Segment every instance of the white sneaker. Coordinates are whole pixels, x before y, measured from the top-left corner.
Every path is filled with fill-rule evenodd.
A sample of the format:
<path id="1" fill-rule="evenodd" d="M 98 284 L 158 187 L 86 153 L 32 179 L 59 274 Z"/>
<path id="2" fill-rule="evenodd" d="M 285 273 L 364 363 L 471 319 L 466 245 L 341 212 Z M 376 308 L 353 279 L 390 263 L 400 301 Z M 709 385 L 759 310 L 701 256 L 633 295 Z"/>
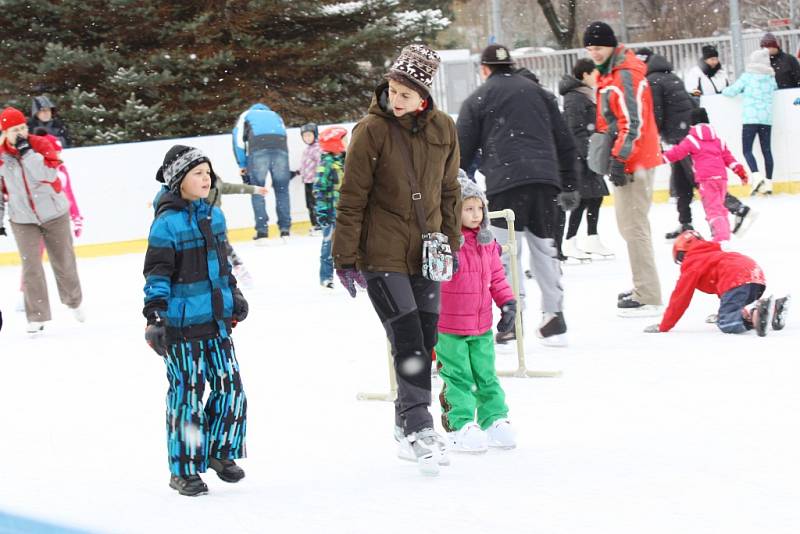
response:
<path id="1" fill-rule="evenodd" d="M 79 306 L 75 308 L 71 308 L 74 317 L 77 321 L 82 323 L 86 321 L 86 314 L 85 309 L 83 305 L 79 305 Z"/>
<path id="2" fill-rule="evenodd" d="M 493 448 L 508 449 L 512 449 L 516 447 L 516 433 L 513 426 L 508 419 L 504 418 L 496 421 L 487 429 L 486 433 L 488 436 L 488 445 Z"/>
<path id="3" fill-rule="evenodd" d="M 43 331 L 45 322 L 40 322 L 32 321 L 27 324 L 26 333 L 35 334 Z"/>
<path id="4" fill-rule="evenodd" d="M 614 252 L 606 247 L 600 240 L 599 236 L 595 234 L 596 235 L 589 235 L 583 243 L 582 248 L 583 251 L 588 254 L 594 254 L 605 257 L 614 256 Z"/>
<path id="5" fill-rule="evenodd" d="M 447 433 L 450 449 L 452 452 L 479 454 L 484 453 L 488 450 L 488 438 L 486 433 L 474 421 L 463 426 L 460 430 Z"/>
<path id="6" fill-rule="evenodd" d="M 407 436 L 403 435 L 402 429 L 395 427 L 394 437 L 398 442 L 398 455 L 400 459 L 417 462 L 419 468 L 422 474 L 432 476 L 438 475 L 440 465 L 446 466 L 450 464 L 444 441 L 440 435 L 430 428 L 426 428 Z"/>
<path id="7" fill-rule="evenodd" d="M 577 260 L 582 261 L 590 260 L 592 258 L 582 250 L 578 248 L 577 243 L 577 237 L 573 237 L 565 240 L 562 245 L 562 254 L 568 258 L 572 258 Z"/>

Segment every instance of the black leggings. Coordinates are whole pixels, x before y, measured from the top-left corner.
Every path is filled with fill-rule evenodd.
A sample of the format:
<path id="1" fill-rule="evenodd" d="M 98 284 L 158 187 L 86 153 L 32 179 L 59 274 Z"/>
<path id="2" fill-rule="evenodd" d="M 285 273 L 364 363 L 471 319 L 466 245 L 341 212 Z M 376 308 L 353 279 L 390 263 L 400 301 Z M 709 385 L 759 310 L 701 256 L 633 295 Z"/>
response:
<path id="1" fill-rule="evenodd" d="M 582 199 L 578 207 L 570 213 L 568 230 L 565 238 L 570 239 L 576 235 L 585 209 L 587 216 L 587 231 L 588 235 L 596 235 L 599 216 L 599 211 L 603 198 L 598 198 Z"/>

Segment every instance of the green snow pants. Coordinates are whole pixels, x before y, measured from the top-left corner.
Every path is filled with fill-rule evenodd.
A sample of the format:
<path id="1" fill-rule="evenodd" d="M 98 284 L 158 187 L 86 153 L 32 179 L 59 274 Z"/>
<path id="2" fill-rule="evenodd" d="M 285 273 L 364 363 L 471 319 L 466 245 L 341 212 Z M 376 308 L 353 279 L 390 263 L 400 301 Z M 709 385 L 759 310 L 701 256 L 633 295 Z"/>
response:
<path id="1" fill-rule="evenodd" d="M 477 336 L 467 336 L 439 333 L 436 350 L 439 373 L 444 383 L 439 397 L 442 410 L 442 421 L 444 429 L 449 432 L 457 431 L 467 424 L 475 420 L 475 413 L 477 408 L 477 422 L 484 431 L 497 420 L 507 417 L 508 410 L 505 400 L 505 395 L 496 373 L 493 333 L 491 329 L 485 333 Z"/>

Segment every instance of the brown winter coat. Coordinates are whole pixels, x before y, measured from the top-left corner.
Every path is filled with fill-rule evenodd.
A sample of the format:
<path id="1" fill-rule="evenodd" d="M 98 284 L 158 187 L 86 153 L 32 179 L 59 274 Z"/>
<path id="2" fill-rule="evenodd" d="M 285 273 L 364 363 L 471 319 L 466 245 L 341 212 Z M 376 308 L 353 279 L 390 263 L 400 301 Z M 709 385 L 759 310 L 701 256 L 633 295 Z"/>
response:
<path id="1" fill-rule="evenodd" d="M 352 140 L 348 148 L 338 207 L 332 254 L 337 267 L 355 264 L 362 271 L 379 271 L 417 274 L 421 273 L 422 233 L 437 231 L 448 236 L 453 252 L 460 247 L 461 194 L 457 179 L 460 157 L 456 127 L 451 117 L 434 108 L 432 100 L 428 100 L 428 110 L 418 115 L 408 114 L 396 119 L 388 107 L 388 84 L 384 83 L 377 88 L 367 116 L 354 127 Z M 403 149 L 394 142 L 389 121 L 398 121 L 410 146 L 427 218 L 427 228 L 420 230 L 414 212 Z"/>

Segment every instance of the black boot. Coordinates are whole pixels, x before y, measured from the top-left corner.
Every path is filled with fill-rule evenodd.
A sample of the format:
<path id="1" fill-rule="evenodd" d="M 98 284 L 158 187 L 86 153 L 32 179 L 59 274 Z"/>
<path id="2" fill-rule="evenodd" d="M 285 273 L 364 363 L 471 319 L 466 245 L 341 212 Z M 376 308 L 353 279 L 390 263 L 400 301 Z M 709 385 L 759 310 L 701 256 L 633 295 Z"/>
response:
<path id="1" fill-rule="evenodd" d="M 178 491 L 181 495 L 188 496 L 196 496 L 203 495 L 208 493 L 208 488 L 199 475 L 171 475 L 169 486 Z"/>
<path id="2" fill-rule="evenodd" d="M 225 482 L 236 483 L 245 477 L 245 473 L 243 469 L 237 465 L 233 460 L 222 460 L 211 457 L 213 458 L 209 458 L 209 467 L 216 472 L 219 478 Z"/>
<path id="3" fill-rule="evenodd" d="M 563 312 L 557 312 L 549 317 L 545 316 L 547 320 L 540 325 L 538 333 L 540 338 L 547 338 L 565 334 L 567 331 L 567 326 L 564 319 Z"/>
<path id="4" fill-rule="evenodd" d="M 665 234 L 665 239 L 670 240 L 674 240 L 685 231 L 690 230 L 694 230 L 693 226 L 689 223 L 685 224 L 681 224 L 679 228 L 674 231 Z"/>
<path id="5" fill-rule="evenodd" d="M 772 297 L 759 299 L 752 310 L 751 315 L 753 328 L 755 329 L 759 337 L 763 337 L 766 336 L 769 323 L 772 300 Z"/>
<path id="6" fill-rule="evenodd" d="M 773 330 L 782 330 L 785 326 L 785 316 L 788 311 L 790 302 L 790 296 L 789 295 L 776 299 L 774 306 L 772 321 L 771 325 Z"/>

